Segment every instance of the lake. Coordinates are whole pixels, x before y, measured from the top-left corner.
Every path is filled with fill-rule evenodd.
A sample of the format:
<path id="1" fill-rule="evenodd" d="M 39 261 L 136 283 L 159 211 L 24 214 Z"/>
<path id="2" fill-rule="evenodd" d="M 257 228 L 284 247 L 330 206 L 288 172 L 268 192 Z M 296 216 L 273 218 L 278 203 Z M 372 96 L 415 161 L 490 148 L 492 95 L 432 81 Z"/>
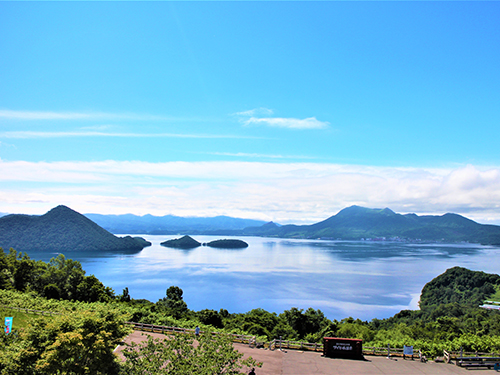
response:
<path id="1" fill-rule="evenodd" d="M 248 248 L 237 250 L 216 249 L 208 247 L 201 247 L 190 250 L 173 249 L 160 246 L 161 242 L 178 236 L 143 235 L 153 245 L 133 254 L 97 254 L 90 256 L 77 253 L 67 253 L 65 257 L 80 261 L 87 275 L 93 274 L 107 286 L 113 287 L 116 294 L 121 294 L 124 287 L 128 287 L 132 298 L 149 300 L 155 302 L 166 295 L 166 289 L 174 284 L 184 291 L 184 298 L 189 308 L 196 311 L 204 309 L 226 309 L 232 313 L 245 312 L 259 307 L 278 314 L 293 307 L 321 309 L 329 319 L 342 319 L 350 316 L 364 320 L 389 317 L 403 309 L 417 309 L 420 292 L 426 283 L 449 268 L 456 266 L 498 274 L 500 267 L 499 248 L 474 244 L 422 244 L 391 242 L 299 240 L 255 237 L 239 237 L 249 244 Z M 192 236 L 200 242 L 207 242 L 231 236 Z M 27 252 L 34 259 L 49 260 L 54 254 L 41 256 Z"/>

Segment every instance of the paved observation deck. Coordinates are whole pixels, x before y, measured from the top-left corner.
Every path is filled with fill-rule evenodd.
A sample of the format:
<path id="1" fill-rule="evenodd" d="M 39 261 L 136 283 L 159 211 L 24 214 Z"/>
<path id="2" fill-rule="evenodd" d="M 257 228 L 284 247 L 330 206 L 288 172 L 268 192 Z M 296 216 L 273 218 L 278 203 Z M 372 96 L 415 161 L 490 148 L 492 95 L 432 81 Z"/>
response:
<path id="1" fill-rule="evenodd" d="M 247 344 L 234 343 L 234 347 L 246 357 L 251 356 L 256 360 L 263 363 L 263 367 L 255 369 L 256 375 L 418 375 L 422 374 L 437 375 L 465 374 L 469 371 L 454 364 L 437 363 L 430 361 L 423 363 L 417 359 L 413 360 L 400 358 L 388 359 L 383 356 L 365 356 L 365 360 L 357 360 L 326 358 L 319 352 L 292 350 L 281 351 L 252 348 Z M 165 337 L 159 333 L 147 333 L 139 331 L 135 331 L 125 339 L 126 344 L 133 341 L 137 343 L 145 339 L 144 333 L 156 337 Z M 122 345 L 116 349 L 116 354 L 121 355 Z M 247 374 L 250 369 L 243 369 Z"/>

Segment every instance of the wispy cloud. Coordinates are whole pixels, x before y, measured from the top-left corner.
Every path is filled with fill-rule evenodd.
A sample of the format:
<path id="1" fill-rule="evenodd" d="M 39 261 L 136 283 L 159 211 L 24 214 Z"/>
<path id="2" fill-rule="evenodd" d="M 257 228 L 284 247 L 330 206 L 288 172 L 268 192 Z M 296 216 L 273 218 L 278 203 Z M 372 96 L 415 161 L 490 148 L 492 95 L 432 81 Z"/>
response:
<path id="1" fill-rule="evenodd" d="M 90 131 L 79 131 L 57 132 L 27 131 L 8 131 L 6 132 L 0 132 L 0 138 L 19 139 L 65 138 L 74 137 L 110 137 L 133 138 L 181 138 L 204 139 L 254 139 L 255 137 L 244 136 L 224 134 L 190 134 L 168 133 L 138 133 Z"/>
<path id="2" fill-rule="evenodd" d="M 261 107 L 259 108 L 253 109 L 245 111 L 235 113 L 235 115 L 240 116 L 257 116 L 261 115 L 268 116 L 273 114 L 273 110 L 267 108 Z"/>
<path id="3" fill-rule="evenodd" d="M 8 119 L 25 120 L 77 120 L 94 118 L 98 118 L 102 119 L 103 114 L 98 114 L 67 112 L 51 112 L 29 111 L 0 110 L 0 118 Z"/>
<path id="4" fill-rule="evenodd" d="M 14 144 L 11 144 L 0 141 L 0 147 L 5 148 L 3 147 L 8 148 L 18 149 L 17 148 Z"/>
<path id="5" fill-rule="evenodd" d="M 272 127 L 276 127 L 294 129 L 323 129 L 328 127 L 329 122 L 320 121 L 313 117 L 308 118 L 304 119 L 288 118 L 269 118 L 271 117 L 263 118 L 252 117 L 244 121 L 245 125 L 260 124 L 264 124 Z"/>
<path id="6" fill-rule="evenodd" d="M 238 152 L 240 153 L 218 152 L 212 152 L 211 155 L 227 156 L 247 158 L 259 158 L 282 159 L 315 159 L 315 157 L 299 155 L 288 155 L 270 154 L 248 153 Z"/>
<path id="7" fill-rule="evenodd" d="M 136 161 L 66 162 L 29 162 L 0 160 L 0 212 L 42 213 L 59 204 L 66 204 L 81 212 L 153 214 L 162 215 L 169 213 L 184 216 L 206 216 L 225 215 L 272 220 L 283 223 L 310 223 L 320 221 L 353 204 L 377 208 L 388 207 L 400 213 L 441 214 L 452 212 L 462 214 L 480 222 L 500 223 L 500 167 L 488 168 L 473 166 L 433 169 L 375 167 L 316 163 L 287 163 L 230 161 L 210 162 L 178 162 L 156 163 Z M 44 190 L 39 190 L 39 183 L 44 183 Z"/>
<path id="8" fill-rule="evenodd" d="M 84 112 L 65 112 L 43 111 L 20 111 L 5 109 L 0 109 L 0 119 L 19 120 L 102 120 L 122 120 L 145 121 L 177 121 L 194 120 L 191 119 L 175 117 L 161 116 L 147 114 L 125 113 Z"/>
<path id="9" fill-rule="evenodd" d="M 268 117 L 273 114 L 272 110 L 263 107 L 254 109 L 235 113 L 235 115 L 240 117 L 240 122 L 247 126 L 254 125 L 264 125 L 274 127 L 293 129 L 323 129 L 328 127 L 329 123 L 330 122 L 317 120 L 316 117 L 311 117 L 303 119 L 278 117 Z"/>

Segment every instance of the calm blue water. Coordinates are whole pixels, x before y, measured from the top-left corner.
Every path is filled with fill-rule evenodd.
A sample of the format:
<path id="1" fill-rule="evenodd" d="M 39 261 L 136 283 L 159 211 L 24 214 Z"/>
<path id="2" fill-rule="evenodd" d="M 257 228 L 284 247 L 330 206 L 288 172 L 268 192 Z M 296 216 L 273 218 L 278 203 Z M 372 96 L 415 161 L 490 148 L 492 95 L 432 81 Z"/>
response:
<path id="1" fill-rule="evenodd" d="M 292 307 L 321 309 L 329 319 L 342 319 L 350 316 L 364 320 L 389 317 L 403 309 L 416 309 L 422 287 L 429 281 L 450 267 L 457 266 L 493 273 L 500 272 L 500 248 L 469 244 L 452 245 L 434 244 L 409 244 L 390 242 L 367 242 L 296 240 L 253 237 L 243 238 L 250 246 L 242 250 L 226 250 L 201 247 L 191 250 L 178 250 L 160 246 L 160 242 L 179 236 L 145 236 L 154 245 L 134 254 L 97 254 L 91 257 L 75 253 L 65 256 L 80 261 L 87 275 L 93 274 L 106 285 L 112 287 L 118 295 L 127 286 L 133 299 L 144 298 L 154 302 L 165 296 L 166 289 L 174 284 L 184 290 L 184 299 L 192 310 L 224 308 L 233 313 L 244 312 L 260 307 L 270 311 L 279 313 Z M 192 236 L 202 242 L 231 237 L 216 236 Z M 56 254 L 41 256 L 28 253 L 33 258 L 47 260 Z"/>

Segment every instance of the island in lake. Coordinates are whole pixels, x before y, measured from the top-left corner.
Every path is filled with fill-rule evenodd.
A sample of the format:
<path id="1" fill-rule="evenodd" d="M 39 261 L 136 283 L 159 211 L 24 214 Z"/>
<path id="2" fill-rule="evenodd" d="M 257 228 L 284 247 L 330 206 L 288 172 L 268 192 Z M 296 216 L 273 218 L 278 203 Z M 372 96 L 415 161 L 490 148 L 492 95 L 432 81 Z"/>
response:
<path id="1" fill-rule="evenodd" d="M 187 249 L 192 249 L 201 246 L 202 244 L 194 239 L 188 235 L 186 235 L 180 238 L 165 241 L 160 244 L 162 246 L 174 248 Z M 203 246 L 207 246 L 215 248 L 230 249 L 239 249 L 248 247 L 248 243 L 241 240 L 235 239 L 223 239 L 219 240 L 216 240 L 203 244 Z"/>
<path id="2" fill-rule="evenodd" d="M 168 240 L 161 243 L 160 244 L 161 246 L 175 248 L 186 249 L 190 249 L 195 248 L 201 246 L 201 243 L 195 240 L 186 234 L 185 236 L 181 237 L 182 238 Z"/>
<path id="3" fill-rule="evenodd" d="M 205 244 L 204 245 L 211 247 L 217 248 L 230 249 L 237 249 L 244 248 L 248 247 L 248 243 L 244 241 L 236 239 L 222 239 L 220 240 L 215 240 Z"/>

